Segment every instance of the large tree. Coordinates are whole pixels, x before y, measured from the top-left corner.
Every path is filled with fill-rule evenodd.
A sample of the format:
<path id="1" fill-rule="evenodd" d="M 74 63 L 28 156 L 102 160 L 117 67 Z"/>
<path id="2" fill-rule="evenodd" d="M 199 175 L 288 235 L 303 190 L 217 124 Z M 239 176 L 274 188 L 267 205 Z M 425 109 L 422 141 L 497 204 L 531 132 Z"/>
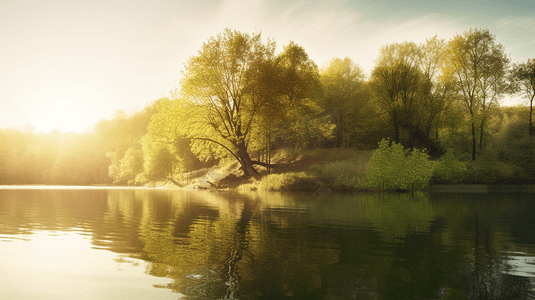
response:
<path id="1" fill-rule="evenodd" d="M 442 72 L 446 63 L 445 56 L 445 41 L 434 36 L 421 45 L 410 42 L 398 43 L 382 46 L 376 66 L 373 71 L 371 83 L 373 88 L 376 101 L 386 120 L 393 127 L 395 140 L 409 147 L 427 148 L 432 153 L 438 154 L 442 152 L 442 148 L 439 142 L 439 130 L 442 123 L 441 119 L 450 102 L 452 91 L 452 82 L 450 74 Z"/>
<path id="2" fill-rule="evenodd" d="M 439 128 L 444 122 L 442 116 L 452 103 L 453 89 L 453 84 L 452 75 L 442 72 L 446 64 L 446 40 L 440 39 L 435 35 L 424 43 L 420 45 L 421 53 L 420 63 L 419 63 L 423 76 L 424 91 L 421 106 L 421 114 L 420 127 L 427 138 L 431 140 L 433 135 L 436 142 L 438 139 Z"/>
<path id="3" fill-rule="evenodd" d="M 319 108 L 312 99 L 319 89 L 319 75 L 317 67 L 309 58 L 303 48 L 291 42 L 280 55 L 274 56 L 275 43 L 270 40 L 263 44 L 260 33 L 250 35 L 228 29 L 216 36 L 209 38 L 198 53 L 187 61 L 180 86 L 171 96 L 172 100 L 166 103 L 167 107 L 153 117 L 149 126 L 149 135 L 152 142 L 172 144 L 179 140 L 191 140 L 191 151 L 202 159 L 219 158 L 232 155 L 240 164 L 246 176 L 260 177 L 254 165 L 270 166 L 269 159 L 264 162 L 251 160 L 251 155 L 270 149 L 271 144 L 281 140 L 307 144 L 311 142 L 310 136 L 327 135 L 331 125 L 324 126 L 314 115 Z"/>
<path id="4" fill-rule="evenodd" d="M 380 54 L 375 67 L 372 72 L 372 76 L 371 81 L 374 92 L 374 97 L 377 103 L 378 107 L 383 113 L 387 122 L 392 126 L 394 133 L 394 141 L 410 147 L 414 146 L 417 129 L 416 122 L 420 103 L 424 93 L 424 77 L 422 72 L 419 67 L 421 52 L 419 46 L 412 42 L 405 42 L 400 44 L 396 43 L 383 46 L 380 50 Z"/>
<path id="5" fill-rule="evenodd" d="M 263 76 L 262 71 L 274 58 L 275 43 L 269 40 L 264 45 L 259 32 L 251 35 L 228 29 L 222 33 L 210 38 L 204 43 L 196 56 L 191 57 L 186 64 L 181 83 L 181 93 L 184 103 L 184 108 L 189 112 L 187 126 L 189 130 L 181 137 L 191 139 L 193 143 L 192 148 L 199 153 L 205 151 L 208 147 L 212 149 L 217 148 L 225 150 L 239 161 L 245 174 L 250 176 L 259 177 L 258 173 L 253 167 L 253 163 L 248 150 L 251 134 L 257 121 L 258 113 L 267 101 L 264 86 L 258 84 L 259 79 Z"/>
<path id="6" fill-rule="evenodd" d="M 277 146 L 298 148 L 313 147 L 319 146 L 323 140 L 330 137 L 333 127 L 322 114 L 323 110 L 317 103 L 322 98 L 319 69 L 312 59 L 310 59 L 304 48 L 291 41 L 276 58 L 274 66 L 277 73 L 277 79 L 273 81 L 277 83 L 275 102 L 279 105 L 278 113 L 268 113 L 269 118 L 277 117 L 275 132 Z"/>
<path id="7" fill-rule="evenodd" d="M 347 57 L 343 59 L 337 57 L 330 60 L 328 64 L 321 69 L 321 81 L 324 91 L 324 96 L 321 102 L 321 106 L 331 117 L 336 126 L 335 131 L 335 135 L 334 146 L 338 147 L 345 146 L 350 146 L 355 143 L 354 138 L 357 130 L 357 126 L 362 125 L 365 109 L 368 104 L 370 97 L 365 81 L 365 75 L 362 68 Z"/>
<path id="8" fill-rule="evenodd" d="M 455 79 L 460 101 L 468 114 L 470 120 L 472 145 L 472 160 L 476 159 L 476 126 L 479 126 L 479 148 L 483 147 L 484 128 L 491 109 L 498 106 L 499 100 L 507 90 L 506 77 L 509 60 L 504 51 L 503 46 L 495 41 L 495 37 L 486 29 L 471 29 L 461 35 L 457 35 L 449 41 L 448 65 L 445 69 L 445 73 L 451 74 Z"/>
<path id="9" fill-rule="evenodd" d="M 520 93 L 522 96 L 526 97 L 529 103 L 529 134 L 534 136 L 535 132 L 534 128 L 533 111 L 533 103 L 535 99 L 535 59 L 529 59 L 526 63 L 514 64 L 511 70 L 512 81 L 516 91 Z"/>

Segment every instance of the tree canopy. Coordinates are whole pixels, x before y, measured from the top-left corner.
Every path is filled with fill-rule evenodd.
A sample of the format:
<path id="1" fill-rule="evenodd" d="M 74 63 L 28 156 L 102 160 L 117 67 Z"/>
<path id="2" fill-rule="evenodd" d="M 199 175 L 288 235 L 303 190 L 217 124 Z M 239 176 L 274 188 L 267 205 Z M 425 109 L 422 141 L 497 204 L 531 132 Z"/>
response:
<path id="1" fill-rule="evenodd" d="M 529 104 L 529 135 L 535 135 L 533 115 L 533 103 L 535 99 L 535 59 L 530 59 L 526 62 L 513 65 L 511 72 L 511 79 L 513 86 L 513 90 L 519 93 L 527 99 Z"/>
<path id="2" fill-rule="evenodd" d="M 495 41 L 495 37 L 487 30 L 470 29 L 461 35 L 456 35 L 449 43 L 447 72 L 451 73 L 455 80 L 455 87 L 459 95 L 460 102 L 469 115 L 471 129 L 472 151 L 472 160 L 476 159 L 476 126 L 479 126 L 479 148 L 483 148 L 484 132 L 490 110 L 498 106 L 500 100 L 508 88 L 506 80 L 509 59 L 505 54 L 503 46 Z"/>
<path id="3" fill-rule="evenodd" d="M 358 144 L 357 138 L 359 131 L 363 129 L 364 125 L 365 113 L 369 112 L 370 96 L 369 89 L 366 83 L 364 70 L 360 66 L 356 64 L 348 57 L 342 59 L 337 57 L 330 60 L 326 66 L 321 70 L 321 81 L 324 91 L 324 95 L 320 105 L 331 118 L 336 126 L 334 136 L 334 141 L 333 145 L 336 147 L 347 147 Z"/>

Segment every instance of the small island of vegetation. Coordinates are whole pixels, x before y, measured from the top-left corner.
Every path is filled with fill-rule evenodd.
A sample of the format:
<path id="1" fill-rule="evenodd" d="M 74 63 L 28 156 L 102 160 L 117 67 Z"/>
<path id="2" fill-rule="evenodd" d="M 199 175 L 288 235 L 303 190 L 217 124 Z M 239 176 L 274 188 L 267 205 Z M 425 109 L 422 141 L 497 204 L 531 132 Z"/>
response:
<path id="1" fill-rule="evenodd" d="M 129 185 L 168 185 L 193 188 L 235 188 L 245 190 L 313 190 L 322 191 L 417 190 L 431 183 L 528 184 L 535 183 L 535 135 L 533 115 L 533 102 L 535 95 L 535 59 L 512 65 L 502 46 L 488 30 L 471 29 L 446 41 L 435 36 L 420 44 L 409 42 L 388 44 L 381 48 L 370 78 L 366 77 L 362 68 L 349 58 L 334 58 L 320 68 L 311 60 L 303 47 L 291 42 L 278 54 L 274 40 L 263 41 L 260 33 L 247 34 L 228 29 L 217 35 L 209 38 L 186 64 L 179 85 L 168 96 L 151 102 L 142 110 L 128 114 L 119 110 L 112 119 L 102 119 L 85 133 L 36 132 L 31 128 L 0 130 L 0 184 Z M 515 107 L 500 107 L 500 101 L 507 95 L 522 97 L 528 104 Z"/>

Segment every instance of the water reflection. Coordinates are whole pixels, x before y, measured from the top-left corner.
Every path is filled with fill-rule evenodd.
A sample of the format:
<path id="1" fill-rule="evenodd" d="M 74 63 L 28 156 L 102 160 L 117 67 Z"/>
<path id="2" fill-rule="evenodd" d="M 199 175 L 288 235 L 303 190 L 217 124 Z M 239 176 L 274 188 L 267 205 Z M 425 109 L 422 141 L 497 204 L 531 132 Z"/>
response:
<path id="1" fill-rule="evenodd" d="M 396 240 L 400 241 L 412 233 L 425 233 L 429 231 L 429 227 L 435 215 L 434 211 L 427 194 L 421 193 L 413 194 L 375 195 L 365 198 L 366 208 L 366 214 L 383 237 L 385 241 L 392 242 Z"/>
<path id="2" fill-rule="evenodd" d="M 113 253 L 112 263 L 120 269 L 138 269 L 149 278 L 163 278 L 164 282 L 152 283 L 147 291 L 166 290 L 186 299 L 506 299 L 533 299 L 535 268 L 533 231 L 521 231 L 535 227 L 535 223 L 530 216 L 535 202 L 530 195 L 454 194 L 379 195 L 375 194 L 343 195 L 281 194 L 241 194 L 229 192 L 200 192 L 125 189 L 121 190 L 30 190 L 24 191 L 0 190 L 0 245 L 4 246 L 20 239 L 33 240 L 44 233 L 56 232 L 65 240 L 80 246 L 79 250 L 70 251 L 68 246 L 55 244 L 61 253 L 69 252 L 70 265 L 94 256 L 94 265 L 107 265 L 110 261 L 99 260 L 93 251 Z M 49 247 L 44 239 L 29 255 L 43 255 Z M 12 250 L 0 250 L 2 257 L 13 256 Z M 19 265 L 31 258 L 16 255 Z M 100 299 L 113 299 L 105 294 Z M 79 272 L 86 272 L 84 264 Z"/>

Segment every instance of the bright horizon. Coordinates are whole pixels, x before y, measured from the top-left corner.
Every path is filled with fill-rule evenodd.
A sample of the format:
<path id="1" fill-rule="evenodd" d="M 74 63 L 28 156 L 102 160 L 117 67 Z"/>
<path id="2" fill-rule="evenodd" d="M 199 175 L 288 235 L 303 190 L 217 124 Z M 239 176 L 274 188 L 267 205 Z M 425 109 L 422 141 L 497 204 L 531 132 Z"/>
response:
<path id="1" fill-rule="evenodd" d="M 294 2 L 227 0 L 212 0 L 203 2 L 179 1 L 135 1 L 125 5 L 118 2 L 40 1 L 1 1 L 0 6 L 0 67 L 0 128 L 33 126 L 38 133 L 55 130 L 80 132 L 93 126 L 99 119 L 112 117 L 118 109 L 130 112 L 141 109 L 150 102 L 168 94 L 180 79 L 184 63 L 199 50 L 204 41 L 229 27 L 246 33 L 261 31 L 263 39 L 271 38 L 277 41 L 278 51 L 291 40 L 302 46 L 319 67 L 334 57 L 349 57 L 369 74 L 372 69 L 380 47 L 389 43 L 408 41 L 420 43 L 435 35 L 447 40 L 472 28 L 488 28 L 515 63 L 535 57 L 535 3 L 531 1 L 506 1 L 502 2 L 478 1 L 468 3 L 443 1 L 439 2 L 419 1 L 403 2 L 389 0 L 376 2 L 358 1 L 319 1 L 307 0 Z M 516 101 L 508 101 L 508 105 L 521 104 Z"/>

